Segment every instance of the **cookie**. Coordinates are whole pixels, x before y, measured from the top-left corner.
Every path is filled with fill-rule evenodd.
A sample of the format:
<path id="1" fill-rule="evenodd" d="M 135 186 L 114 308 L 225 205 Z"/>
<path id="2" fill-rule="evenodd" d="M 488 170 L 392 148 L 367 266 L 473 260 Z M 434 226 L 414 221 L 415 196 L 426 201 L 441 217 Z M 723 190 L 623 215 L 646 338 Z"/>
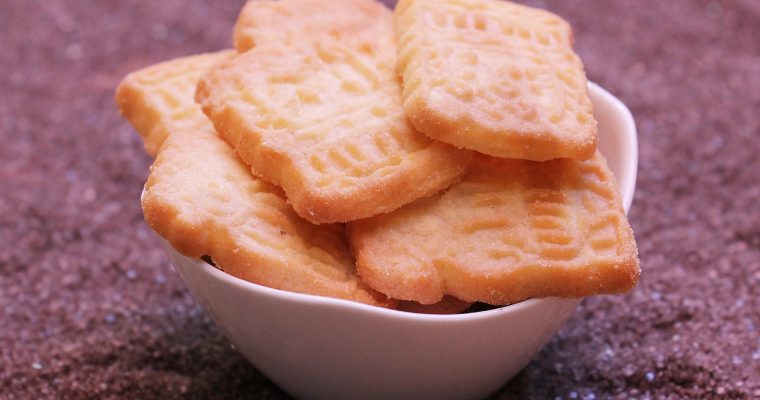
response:
<path id="1" fill-rule="evenodd" d="M 444 142 L 494 156 L 542 161 L 557 158 L 587 159 L 595 153 L 597 139 L 597 127 L 587 89 L 587 82 L 581 60 L 572 50 L 572 30 L 564 20 L 548 12 L 503 1 L 483 0 L 401 0 L 396 8 L 395 17 L 399 54 L 398 67 L 403 79 L 404 110 L 416 128 L 431 137 Z"/>
<path id="2" fill-rule="evenodd" d="M 356 256 L 359 274 L 369 285 L 393 298 L 429 304 L 438 302 L 446 293 L 466 301 L 477 301 L 497 305 L 509 304 L 534 297 L 577 297 L 626 291 L 636 284 L 640 271 L 633 233 L 625 216 L 615 180 L 599 152 L 592 159 L 584 161 L 565 159 L 539 162 L 479 156 L 465 177 L 441 195 L 419 200 L 392 213 L 349 223 L 349 240 Z"/>
<path id="3" fill-rule="evenodd" d="M 158 64 L 129 74 L 117 87 L 115 101 L 121 113 L 134 127 L 143 140 L 145 151 L 154 158 L 161 145 L 170 132 L 192 130 L 204 130 L 211 126 L 209 122 L 193 99 L 196 84 L 201 75 L 213 65 L 232 55 L 235 51 L 222 51 L 215 53 L 210 53 L 180 58 Z"/>
<path id="4" fill-rule="evenodd" d="M 375 1 L 361 0 L 287 0 L 281 1 L 263 0 L 247 2 L 241 10 L 234 30 L 233 39 L 235 47 L 239 52 L 244 52 L 259 44 L 265 45 L 269 43 L 284 43 L 290 46 L 301 46 L 313 40 L 326 40 L 339 41 L 346 45 L 365 46 L 374 46 L 372 36 L 387 36 L 388 25 L 386 16 L 389 12 L 383 5 Z"/>
<path id="5" fill-rule="evenodd" d="M 279 189 L 252 176 L 247 166 L 240 161 L 226 142 L 211 132 L 190 130 L 185 132 L 176 132 L 167 138 L 152 168 L 142 196 L 142 205 L 146 221 L 160 235 L 165 238 L 181 253 L 190 257 L 210 256 L 219 268 L 236 277 L 269 287 L 297 292 L 352 300 L 385 307 L 392 306 L 394 302 L 365 285 L 357 276 L 354 261 L 346 242 L 344 227 L 340 225 L 313 225 L 296 215 L 287 203 Z"/>
<path id="6" fill-rule="evenodd" d="M 181 253 L 190 257 L 210 256 L 218 267 L 231 275 L 272 288 L 345 299 L 386 307 L 395 307 L 395 302 L 366 286 L 357 276 L 354 261 L 347 244 L 344 227 L 340 225 L 314 225 L 299 217 L 287 203 L 279 188 L 254 177 L 247 166 L 239 160 L 230 146 L 215 133 L 212 126 L 192 99 L 195 83 L 199 75 L 194 61 L 209 61 L 225 57 L 226 52 L 170 61 L 133 74 L 120 89 L 117 101 L 127 113 L 139 133 L 160 148 L 142 195 L 142 205 L 146 221 L 158 234 L 166 239 Z M 155 132 L 160 132 L 164 143 L 159 145 Z M 140 103 L 135 98 L 146 99 Z"/>
<path id="7" fill-rule="evenodd" d="M 372 35 L 354 35 L 367 38 L 361 43 L 324 39 L 306 30 L 299 36 L 287 40 L 258 43 L 253 48 L 212 68 L 198 83 L 196 98 L 219 132 L 258 176 L 283 188 L 289 201 L 299 215 L 314 223 L 344 222 L 391 211 L 418 198 L 431 195 L 455 182 L 465 171 L 471 156 L 469 152 L 432 140 L 412 127 L 403 112 L 399 79 L 395 73 L 396 55 L 391 12 L 380 7 L 378 14 L 356 21 L 357 26 L 381 26 L 385 28 Z M 321 15 L 321 23 L 329 27 L 342 18 L 337 12 Z M 285 30 L 283 34 L 297 35 L 296 30 Z M 303 39 L 299 46 L 288 44 Z"/>

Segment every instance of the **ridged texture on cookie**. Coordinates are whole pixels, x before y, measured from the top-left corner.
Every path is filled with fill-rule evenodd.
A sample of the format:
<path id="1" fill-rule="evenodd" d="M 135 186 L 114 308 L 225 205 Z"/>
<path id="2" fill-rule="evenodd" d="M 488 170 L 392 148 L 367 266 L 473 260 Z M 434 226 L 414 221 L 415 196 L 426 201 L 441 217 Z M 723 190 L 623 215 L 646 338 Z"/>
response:
<path id="1" fill-rule="evenodd" d="M 414 130 L 403 113 L 399 78 L 395 71 L 396 59 L 395 40 L 390 11 L 378 6 L 378 12 L 356 21 L 356 26 L 371 26 L 372 35 L 350 32 L 334 32 L 333 19 L 342 20 L 338 11 L 321 15 L 320 25 L 330 30 L 322 35 L 305 29 L 296 45 L 293 38 L 256 43 L 255 47 L 213 68 L 199 82 L 196 98 L 219 132 L 259 177 L 283 187 L 289 201 L 299 215 L 315 223 L 343 222 L 391 211 L 418 198 L 431 195 L 455 182 L 465 172 L 471 153 L 433 140 Z M 302 20 L 301 10 L 295 7 L 288 16 L 296 21 Z M 295 28 L 284 31 L 296 35 Z M 371 0 L 354 0 L 361 4 Z"/>
<path id="2" fill-rule="evenodd" d="M 173 132 L 165 141 L 152 168 L 142 196 L 142 205 L 146 220 L 157 233 L 168 240 L 179 252 L 191 257 L 210 256 L 219 268 L 232 275 L 252 282 L 279 289 L 351 300 L 382 306 L 390 306 L 394 302 L 365 285 L 357 276 L 354 261 L 346 242 L 344 227 L 336 224 L 314 225 L 299 217 L 286 202 L 279 188 L 253 177 L 248 167 L 238 159 L 229 145 L 211 131 Z"/>
<path id="3" fill-rule="evenodd" d="M 382 306 L 394 306 L 396 302 L 362 284 L 356 273 L 354 259 L 349 251 L 343 225 L 316 226 L 299 217 L 287 203 L 280 189 L 255 177 L 224 140 L 217 135 L 211 123 L 193 101 L 195 85 L 200 74 L 199 68 L 224 59 L 229 53 L 223 53 L 183 58 L 157 65 L 131 75 L 120 87 L 117 102 L 127 99 L 123 108 L 139 134 L 159 150 L 143 192 L 142 203 L 145 218 L 149 225 L 183 254 L 190 257 L 210 256 L 220 269 L 240 278 L 270 287 L 298 292 L 346 299 Z"/>
<path id="4" fill-rule="evenodd" d="M 597 127 L 587 89 L 587 82 L 581 61 L 573 51 L 571 28 L 564 20 L 548 12 L 503 1 L 489 0 L 400 0 L 395 12 L 396 31 L 399 38 L 399 71 L 403 78 L 404 109 L 415 127 L 435 139 L 495 156 L 544 161 L 555 158 L 587 159 L 594 154 L 597 141 Z"/>
<path id="5" fill-rule="evenodd" d="M 170 132 L 203 129 L 211 125 L 192 98 L 198 79 L 202 74 L 219 61 L 232 55 L 234 51 L 223 51 L 180 58 L 154 65 L 130 74 L 117 86 L 115 99 L 120 112 L 134 127 L 143 140 L 145 151 L 154 158 L 161 145 Z"/>
<path id="6" fill-rule="evenodd" d="M 349 223 L 349 240 L 356 256 L 359 274 L 369 285 L 393 298 L 429 303 L 437 303 L 446 293 L 467 301 L 479 301 L 491 304 L 508 304 L 534 297 L 575 297 L 626 291 L 636 284 L 640 272 L 633 233 L 625 216 L 615 180 L 599 152 L 592 159 L 584 161 L 564 159 L 540 162 L 479 156 L 465 177 L 441 195 L 419 200 L 392 213 Z"/>

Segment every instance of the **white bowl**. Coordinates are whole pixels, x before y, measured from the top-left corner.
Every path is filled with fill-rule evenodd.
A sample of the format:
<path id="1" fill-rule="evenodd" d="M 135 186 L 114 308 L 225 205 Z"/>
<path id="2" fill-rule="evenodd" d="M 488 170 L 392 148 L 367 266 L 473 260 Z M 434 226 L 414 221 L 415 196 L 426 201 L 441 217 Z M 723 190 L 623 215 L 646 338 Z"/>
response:
<path id="1" fill-rule="evenodd" d="M 229 275 L 200 260 L 184 257 L 162 240 L 168 256 L 190 291 L 241 353 L 265 375 L 293 397 L 307 399 L 457 399 L 480 398 L 494 392 L 520 371 L 558 330 L 581 300 L 551 298 L 533 299 L 492 310 L 456 315 L 425 315 L 385 309 L 344 300 L 293 293 L 257 285 Z M 599 127 L 599 145 L 620 185 L 626 212 L 631 203 L 635 186 L 637 159 L 636 131 L 632 116 L 624 104 L 596 84 L 588 84 Z"/>

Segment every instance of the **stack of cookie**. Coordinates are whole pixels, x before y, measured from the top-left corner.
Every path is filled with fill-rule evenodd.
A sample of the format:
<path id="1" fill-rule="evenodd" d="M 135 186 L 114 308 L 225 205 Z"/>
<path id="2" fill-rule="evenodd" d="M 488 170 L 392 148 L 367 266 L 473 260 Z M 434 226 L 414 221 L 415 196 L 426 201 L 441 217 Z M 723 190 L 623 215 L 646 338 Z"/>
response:
<path id="1" fill-rule="evenodd" d="M 175 59 L 128 75 L 117 89 L 117 106 L 144 140 L 146 152 L 156 157 L 141 199 L 147 223 L 182 253 L 191 257 L 208 256 L 218 268 L 245 280 L 275 288 L 396 308 L 402 300 L 424 304 L 481 302 L 501 306 L 534 297 L 556 296 L 575 297 L 626 291 L 634 286 L 640 274 L 636 247 L 614 178 L 596 147 L 597 131 L 582 64 L 572 49 L 572 33 L 566 21 L 547 12 L 497 0 L 401 0 L 394 13 L 372 0 L 267 0 L 249 2 L 241 12 L 234 33 L 234 50 Z"/>

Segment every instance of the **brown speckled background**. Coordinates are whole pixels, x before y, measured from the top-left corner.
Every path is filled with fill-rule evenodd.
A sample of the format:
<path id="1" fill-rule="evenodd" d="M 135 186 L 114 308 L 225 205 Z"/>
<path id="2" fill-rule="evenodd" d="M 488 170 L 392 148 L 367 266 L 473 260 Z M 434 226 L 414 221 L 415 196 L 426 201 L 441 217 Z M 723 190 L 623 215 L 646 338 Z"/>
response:
<path id="1" fill-rule="evenodd" d="M 114 86 L 128 72 L 169 58 L 228 47 L 240 1 L 174 0 L 168 1 L 1 0 L 0 5 L 0 375 L 0 398 L 287 398 L 235 352 L 187 293 L 142 218 L 138 199 L 150 162 L 133 130 L 117 115 L 112 99 Z M 638 240 L 643 270 L 641 283 L 629 296 L 588 298 L 557 337 L 496 398 L 566 399 L 625 398 L 760 398 L 760 38 L 760 2 L 753 0 L 713 1 L 572 1 L 530 2 L 555 11 L 573 23 L 577 49 L 585 63 L 589 77 L 620 97 L 633 111 L 638 125 L 641 156 L 637 191 L 630 218 Z"/>

